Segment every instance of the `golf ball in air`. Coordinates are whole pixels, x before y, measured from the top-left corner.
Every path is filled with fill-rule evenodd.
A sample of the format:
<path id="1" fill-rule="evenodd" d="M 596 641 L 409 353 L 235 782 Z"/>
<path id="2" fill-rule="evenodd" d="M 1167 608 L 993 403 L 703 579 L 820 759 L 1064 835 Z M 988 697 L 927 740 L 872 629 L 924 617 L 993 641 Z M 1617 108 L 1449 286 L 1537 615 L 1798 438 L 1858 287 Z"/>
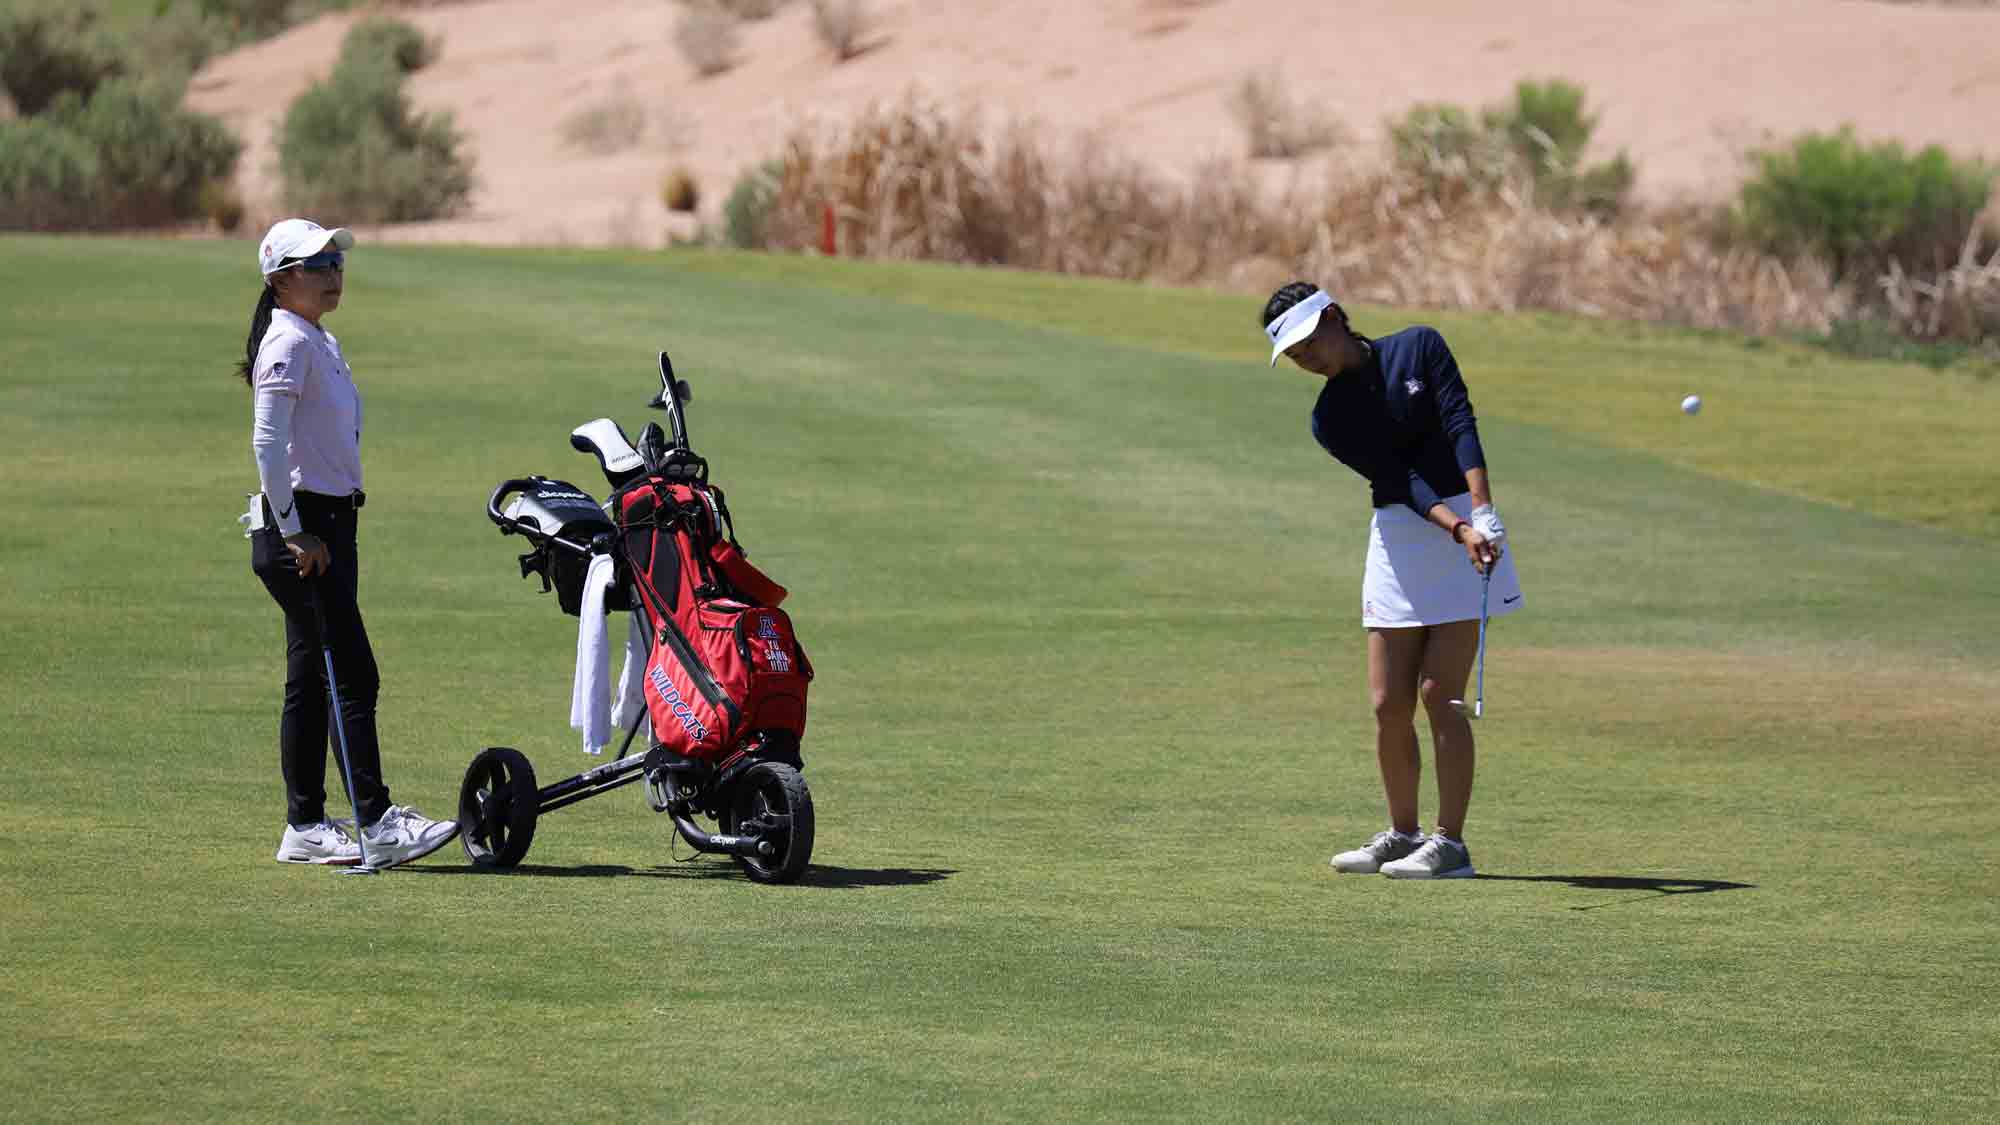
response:
<path id="1" fill-rule="evenodd" d="M 1689 394 L 1681 401 L 1681 410 L 1686 414 L 1691 416 L 1697 414 L 1702 408 L 1702 399 L 1697 395 Z"/>

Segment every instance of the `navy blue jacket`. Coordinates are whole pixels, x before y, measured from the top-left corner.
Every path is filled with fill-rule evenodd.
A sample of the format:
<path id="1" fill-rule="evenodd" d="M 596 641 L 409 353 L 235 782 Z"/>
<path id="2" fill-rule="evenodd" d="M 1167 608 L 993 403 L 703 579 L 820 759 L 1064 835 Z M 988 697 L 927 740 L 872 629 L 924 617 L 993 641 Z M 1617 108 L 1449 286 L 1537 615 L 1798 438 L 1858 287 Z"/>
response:
<path id="1" fill-rule="evenodd" d="M 1464 470 L 1485 467 L 1471 403 L 1456 363 L 1441 334 L 1431 327 L 1417 326 L 1371 341 L 1374 355 L 1363 368 L 1328 379 L 1311 413 L 1312 435 L 1328 453 L 1370 481 L 1375 508 L 1404 504 L 1424 516 L 1444 497 L 1468 491 Z"/>

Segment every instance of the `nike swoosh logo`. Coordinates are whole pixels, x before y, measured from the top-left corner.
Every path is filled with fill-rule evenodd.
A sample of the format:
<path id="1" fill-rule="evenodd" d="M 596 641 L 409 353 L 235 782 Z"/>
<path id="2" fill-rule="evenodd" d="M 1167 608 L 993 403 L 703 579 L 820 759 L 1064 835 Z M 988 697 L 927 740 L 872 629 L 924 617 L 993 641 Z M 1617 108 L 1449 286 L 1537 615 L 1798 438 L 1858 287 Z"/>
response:
<path id="1" fill-rule="evenodd" d="M 1512 604 L 1517 601 L 1519 601 L 1522 595 L 1517 595 L 1510 598 L 1503 598 L 1503 604 Z"/>
<path id="2" fill-rule="evenodd" d="M 278 518 L 282 519 L 290 516 L 295 506 L 295 502 L 294 505 L 287 506 L 284 510 L 278 513 Z"/>

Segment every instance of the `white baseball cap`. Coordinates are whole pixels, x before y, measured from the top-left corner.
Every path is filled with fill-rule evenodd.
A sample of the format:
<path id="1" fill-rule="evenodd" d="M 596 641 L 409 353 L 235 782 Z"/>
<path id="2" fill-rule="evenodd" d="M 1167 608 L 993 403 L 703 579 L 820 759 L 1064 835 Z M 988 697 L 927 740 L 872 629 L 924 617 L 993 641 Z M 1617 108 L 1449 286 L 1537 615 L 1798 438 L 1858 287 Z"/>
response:
<path id="1" fill-rule="evenodd" d="M 1317 290 L 1310 296 L 1297 302 L 1266 326 L 1265 330 L 1273 344 L 1270 362 L 1272 366 L 1287 349 L 1311 336 L 1318 326 L 1323 311 L 1334 303 L 1332 297 L 1323 290 Z"/>
<path id="2" fill-rule="evenodd" d="M 258 257 L 261 274 L 266 277 L 275 272 L 289 260 L 309 257 L 329 247 L 343 252 L 355 246 L 355 235 L 346 228 L 327 229 L 308 219 L 290 218 L 280 221 L 272 226 L 260 244 Z"/>

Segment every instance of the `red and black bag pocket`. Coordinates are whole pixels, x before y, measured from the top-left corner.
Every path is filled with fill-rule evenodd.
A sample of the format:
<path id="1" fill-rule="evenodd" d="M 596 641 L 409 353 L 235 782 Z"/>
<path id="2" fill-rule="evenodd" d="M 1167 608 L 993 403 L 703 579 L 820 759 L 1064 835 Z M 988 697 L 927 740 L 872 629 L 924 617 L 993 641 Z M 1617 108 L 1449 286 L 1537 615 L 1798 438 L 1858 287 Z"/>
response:
<path id="1" fill-rule="evenodd" d="M 697 602 L 692 617 L 693 630 L 685 633 L 671 621 L 663 628 L 648 664 L 646 696 L 656 738 L 679 754 L 710 758 L 733 746 L 742 736 L 761 731 L 780 731 L 802 739 L 805 730 L 808 687 L 814 672 L 785 611 L 725 599 Z"/>
<path id="2" fill-rule="evenodd" d="M 655 738 L 671 750 L 690 757 L 714 757 L 734 745 L 741 726 L 742 708 L 720 681 L 687 636 L 668 617 L 659 632 L 648 661 L 644 694 Z"/>
<path id="3" fill-rule="evenodd" d="M 802 738 L 805 731 L 808 687 L 814 672 L 802 646 L 798 641 L 789 614 L 770 605 L 742 610 L 734 624 L 732 640 L 747 673 L 743 708 L 748 731 L 779 730 Z"/>

